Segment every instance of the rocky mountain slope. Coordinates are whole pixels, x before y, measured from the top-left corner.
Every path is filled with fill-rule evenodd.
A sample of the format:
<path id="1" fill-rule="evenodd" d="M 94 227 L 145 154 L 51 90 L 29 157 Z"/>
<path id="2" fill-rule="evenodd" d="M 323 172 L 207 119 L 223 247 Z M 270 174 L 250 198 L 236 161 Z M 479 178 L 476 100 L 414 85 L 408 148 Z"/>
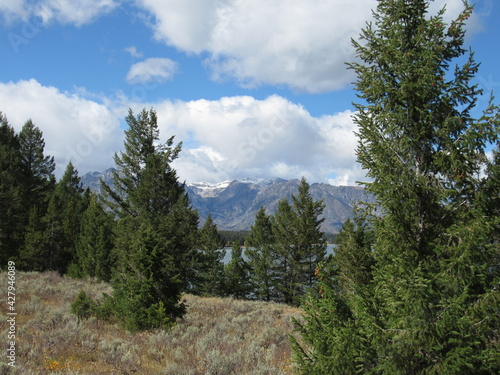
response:
<path id="1" fill-rule="evenodd" d="M 200 215 L 200 224 L 204 222 L 209 212 L 220 230 L 248 230 L 255 220 L 255 216 L 260 207 L 264 206 L 268 214 L 273 214 L 280 200 L 289 199 L 292 194 L 298 194 L 299 179 L 285 180 L 278 178 L 263 180 L 255 180 L 247 179 L 222 182 L 218 184 L 198 183 L 188 184 L 186 188 L 192 204 L 198 211 Z M 313 183 L 311 187 L 311 194 L 315 200 L 323 199 L 326 206 L 323 215 L 325 219 L 322 226 L 322 230 L 327 233 L 337 233 L 343 222 L 352 217 L 354 205 L 359 201 L 371 202 L 375 200 L 360 187 L 346 186 L 336 186 L 320 183 Z M 82 183 L 85 187 L 89 186 L 94 191 L 99 191 L 99 177 L 108 183 L 111 183 L 111 170 L 100 173 L 94 172 L 82 176 Z"/>

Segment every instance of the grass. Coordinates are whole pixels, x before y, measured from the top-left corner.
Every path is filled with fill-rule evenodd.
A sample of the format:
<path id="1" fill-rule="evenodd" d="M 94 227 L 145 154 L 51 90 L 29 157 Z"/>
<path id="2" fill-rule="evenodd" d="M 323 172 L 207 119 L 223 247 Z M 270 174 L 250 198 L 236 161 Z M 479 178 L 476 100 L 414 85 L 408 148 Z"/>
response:
<path id="1" fill-rule="evenodd" d="M 76 280 L 60 276 L 56 273 L 16 273 L 16 369 L 8 366 L 5 350 L 0 358 L 0 374 L 170 374 L 174 375 L 193 374 L 263 374 L 276 375 L 292 373 L 291 351 L 288 337 L 293 331 L 292 317 L 300 317 L 301 310 L 274 303 L 216 298 L 205 298 L 188 295 L 183 297 L 188 307 L 188 313 L 170 329 L 130 333 L 121 329 L 115 322 L 103 322 L 92 318 L 80 322 L 70 312 L 70 306 L 81 289 L 95 300 L 101 299 L 103 293 L 112 294 L 112 289 L 109 284 L 88 280 Z M 7 275 L 4 271 L 0 276 L 0 283 L 5 291 L 0 293 L 0 332 L 1 342 L 7 342 L 8 325 L 7 320 Z"/>

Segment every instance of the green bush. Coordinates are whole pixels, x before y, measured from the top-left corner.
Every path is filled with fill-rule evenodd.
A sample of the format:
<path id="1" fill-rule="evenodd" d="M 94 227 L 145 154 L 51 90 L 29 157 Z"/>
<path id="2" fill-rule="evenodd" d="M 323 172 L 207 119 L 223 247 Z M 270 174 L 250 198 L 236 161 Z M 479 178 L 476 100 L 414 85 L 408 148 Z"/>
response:
<path id="1" fill-rule="evenodd" d="M 75 300 L 71 305 L 71 312 L 77 316 L 78 320 L 87 319 L 91 316 L 96 315 L 98 304 L 91 299 L 82 289 L 77 296 Z"/>

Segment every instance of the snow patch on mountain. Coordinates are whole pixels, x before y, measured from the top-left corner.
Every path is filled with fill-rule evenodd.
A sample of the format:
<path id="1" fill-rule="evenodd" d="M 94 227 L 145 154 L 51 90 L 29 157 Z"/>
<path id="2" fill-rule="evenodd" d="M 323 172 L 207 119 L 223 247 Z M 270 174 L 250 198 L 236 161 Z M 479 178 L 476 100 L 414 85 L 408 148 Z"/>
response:
<path id="1" fill-rule="evenodd" d="M 220 192 L 227 188 L 231 183 L 232 181 L 229 180 L 214 184 L 204 182 L 198 182 L 187 184 L 193 191 L 199 195 L 204 198 L 209 198 L 217 196 Z"/>

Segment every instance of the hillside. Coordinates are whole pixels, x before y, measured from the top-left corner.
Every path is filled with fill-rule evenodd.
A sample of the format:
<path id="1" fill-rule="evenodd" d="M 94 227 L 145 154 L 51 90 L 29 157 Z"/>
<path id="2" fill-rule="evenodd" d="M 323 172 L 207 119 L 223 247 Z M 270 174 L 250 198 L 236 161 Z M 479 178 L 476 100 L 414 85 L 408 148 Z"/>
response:
<path id="1" fill-rule="evenodd" d="M 300 180 L 285 180 L 278 178 L 263 180 L 253 180 L 247 179 L 222 182 L 218 184 L 199 183 L 187 184 L 187 190 L 193 207 L 197 209 L 200 215 L 200 222 L 203 224 L 209 212 L 220 230 L 249 230 L 255 219 L 255 215 L 261 206 L 265 207 L 268 214 L 274 214 L 279 201 L 289 197 L 293 194 L 297 194 Z M 316 200 L 324 199 L 325 207 L 323 216 L 325 220 L 321 228 L 324 233 L 337 233 L 346 220 L 353 217 L 353 209 L 356 202 L 361 201 L 374 202 L 373 196 L 368 195 L 361 187 L 345 186 L 334 186 L 322 183 L 313 183 L 310 188 L 312 196 Z M 82 183 L 85 187 L 89 186 L 93 191 L 99 191 L 99 177 L 108 183 L 112 182 L 110 170 L 101 173 L 95 172 L 86 174 L 82 178 Z"/>
<path id="2" fill-rule="evenodd" d="M 52 272 L 51 273 L 17 273 L 16 295 L 17 327 L 18 331 L 16 337 L 17 368 L 13 371 L 5 362 L 5 355 L 0 358 L 0 374 L 45 374 L 58 373 L 81 374 L 140 374 L 144 375 L 173 374 L 292 374 L 288 336 L 293 330 L 291 318 L 300 316 L 300 310 L 279 304 L 216 298 L 204 298 L 187 295 L 183 297 L 188 307 L 186 316 L 169 331 L 158 330 L 135 333 L 129 333 L 119 328 L 116 323 L 97 321 L 93 318 L 79 323 L 74 315 L 70 314 L 70 306 L 79 291 L 83 290 L 94 299 L 100 299 L 103 293 L 112 293 L 109 284 L 66 278 Z M 2 315 L 0 327 L 2 337 L 7 337 L 7 317 Z M 7 285 L 7 274 L 3 271 L 0 275 L 0 285 Z M 6 297 L 2 294 L 0 304 L 7 306 Z"/>

